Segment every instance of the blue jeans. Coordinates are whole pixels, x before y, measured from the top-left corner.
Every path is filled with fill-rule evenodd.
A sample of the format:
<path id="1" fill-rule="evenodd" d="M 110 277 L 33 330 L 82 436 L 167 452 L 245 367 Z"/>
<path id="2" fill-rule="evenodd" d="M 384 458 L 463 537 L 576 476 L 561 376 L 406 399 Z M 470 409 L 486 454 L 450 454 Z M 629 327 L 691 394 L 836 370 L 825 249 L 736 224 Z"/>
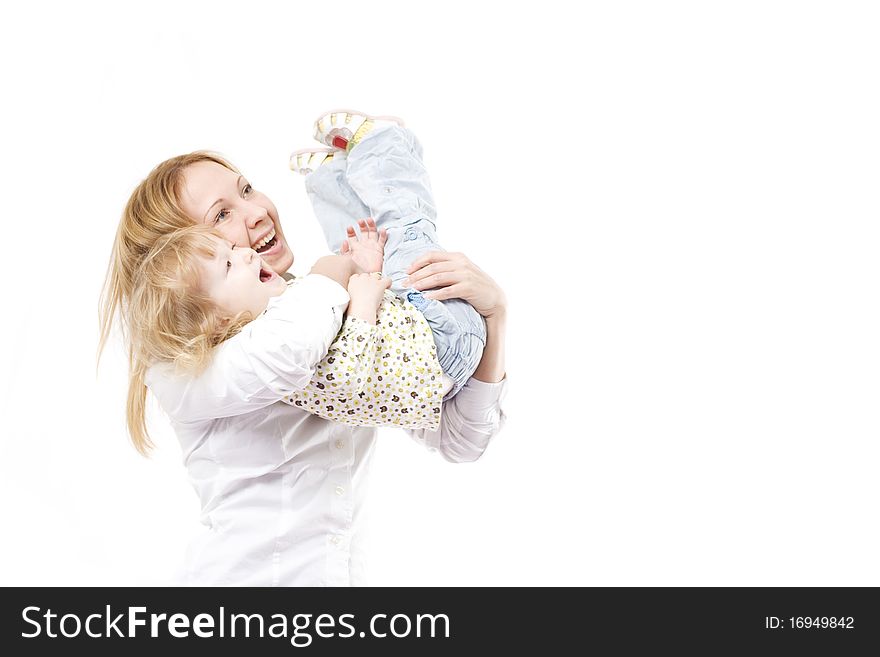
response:
<path id="1" fill-rule="evenodd" d="M 446 398 L 451 397 L 466 383 L 480 362 L 486 338 L 485 321 L 471 305 L 459 299 L 440 301 L 425 298 L 420 292 L 402 285 L 411 263 L 423 253 L 442 249 L 436 238 L 436 212 L 427 172 L 422 161 L 422 149 L 414 134 L 405 128 L 390 126 L 375 129 L 348 153 L 338 152 L 331 161 L 320 166 L 305 178 L 307 192 L 330 249 L 337 253 L 346 235 L 346 228 L 362 218 L 373 217 L 378 228 L 387 228 L 383 273 L 392 280 L 392 291 L 422 312 L 432 330 L 440 367 L 456 383 Z"/>

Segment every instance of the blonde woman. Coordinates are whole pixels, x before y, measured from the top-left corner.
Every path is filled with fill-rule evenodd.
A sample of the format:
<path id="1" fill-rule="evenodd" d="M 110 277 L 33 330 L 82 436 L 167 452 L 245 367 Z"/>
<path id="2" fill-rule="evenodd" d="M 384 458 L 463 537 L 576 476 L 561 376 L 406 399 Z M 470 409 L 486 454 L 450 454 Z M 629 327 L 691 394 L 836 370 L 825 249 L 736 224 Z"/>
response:
<path id="1" fill-rule="evenodd" d="M 285 394 L 305 385 L 339 331 L 350 298 L 347 290 L 332 278 L 332 273 L 318 270 L 297 281 L 297 293 L 281 295 L 259 333 L 242 331 L 223 342 L 225 348 L 196 376 L 177 374 L 173 369 L 160 367 L 151 372 L 150 389 L 170 418 L 181 445 L 190 480 L 201 499 L 203 532 L 190 546 L 179 581 L 188 584 L 281 585 L 348 585 L 364 583 L 364 547 L 361 543 L 365 488 L 377 430 L 331 422 L 282 401 Z M 106 338 L 114 316 L 130 302 L 137 272 L 159 239 L 180 228 L 197 224 L 211 224 L 236 247 L 253 248 L 272 270 L 284 275 L 294 260 L 274 205 L 228 162 L 215 155 L 199 152 L 170 159 L 157 166 L 130 196 L 117 233 L 104 297 L 102 341 Z M 424 254 L 409 268 L 410 288 L 435 288 L 434 299 L 461 298 L 486 319 L 486 340 L 478 367 L 454 397 L 445 402 L 438 430 L 409 430 L 409 435 L 453 463 L 477 460 L 503 422 L 505 296 L 497 284 L 463 255 L 437 251 Z"/>

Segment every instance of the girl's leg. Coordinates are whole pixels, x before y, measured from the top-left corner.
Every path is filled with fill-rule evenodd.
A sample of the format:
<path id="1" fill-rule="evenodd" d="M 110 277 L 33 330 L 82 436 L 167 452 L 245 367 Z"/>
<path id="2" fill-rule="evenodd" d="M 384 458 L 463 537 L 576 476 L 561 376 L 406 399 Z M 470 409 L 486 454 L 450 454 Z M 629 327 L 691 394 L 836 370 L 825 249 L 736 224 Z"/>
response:
<path id="1" fill-rule="evenodd" d="M 315 214 L 322 229 L 328 246 L 332 252 L 338 253 L 345 238 L 347 227 L 354 224 L 359 220 L 371 216 L 369 209 L 351 188 L 346 178 L 347 166 L 347 155 L 344 150 L 333 154 L 332 160 L 321 165 L 305 177 L 305 186 Z"/>
<path id="2" fill-rule="evenodd" d="M 427 171 L 422 160 L 422 148 L 412 131 L 398 126 L 376 127 L 348 153 L 347 180 L 352 189 L 368 208 L 378 227 L 388 229 L 388 241 L 385 247 L 385 272 L 392 280 L 392 289 L 399 293 L 404 291 L 399 282 L 406 277 L 406 271 L 413 260 L 426 251 L 443 249 L 439 246 L 436 234 L 436 210 Z"/>
<path id="3" fill-rule="evenodd" d="M 384 259 L 384 273 L 392 279 L 392 291 L 409 301 L 424 314 L 434 333 L 441 367 L 456 383 L 450 396 L 456 393 L 475 370 L 482 355 L 486 332 L 483 318 L 466 302 L 456 299 L 441 302 L 424 298 L 420 292 L 403 286 L 410 264 L 423 253 L 442 249 L 436 237 L 436 210 L 427 171 L 422 160 L 422 147 L 412 132 L 400 126 L 376 127 L 348 152 L 346 182 L 368 208 L 378 227 L 389 230 Z"/>

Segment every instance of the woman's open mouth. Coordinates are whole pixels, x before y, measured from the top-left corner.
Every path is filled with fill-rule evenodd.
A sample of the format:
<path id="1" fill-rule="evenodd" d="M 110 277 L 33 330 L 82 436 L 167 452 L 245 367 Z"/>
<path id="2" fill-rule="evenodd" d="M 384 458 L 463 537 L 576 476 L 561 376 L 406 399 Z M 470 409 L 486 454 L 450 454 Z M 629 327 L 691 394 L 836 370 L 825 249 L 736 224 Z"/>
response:
<path id="1" fill-rule="evenodd" d="M 255 251 L 259 254 L 264 253 L 272 249 L 277 243 L 277 238 L 272 236 L 272 239 Z"/>
<path id="2" fill-rule="evenodd" d="M 271 232 L 257 242 L 253 244 L 251 248 L 259 254 L 265 253 L 271 250 L 278 242 L 274 228 Z"/>

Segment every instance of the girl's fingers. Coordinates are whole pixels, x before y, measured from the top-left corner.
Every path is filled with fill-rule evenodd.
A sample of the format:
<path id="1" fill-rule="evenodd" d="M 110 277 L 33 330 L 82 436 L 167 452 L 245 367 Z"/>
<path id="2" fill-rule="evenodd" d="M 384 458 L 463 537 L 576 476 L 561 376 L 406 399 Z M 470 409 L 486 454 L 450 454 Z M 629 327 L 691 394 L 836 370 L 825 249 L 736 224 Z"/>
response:
<path id="1" fill-rule="evenodd" d="M 386 243 L 388 238 L 388 234 L 386 229 L 382 228 L 378 233 L 380 246 L 384 247 Z"/>
<path id="2" fill-rule="evenodd" d="M 347 241 L 343 241 L 341 246 L 340 253 L 342 255 L 344 255 L 349 252 L 349 245 Z"/>
<path id="3" fill-rule="evenodd" d="M 357 222 L 359 230 L 360 228 L 361 239 L 374 241 L 378 240 L 379 232 L 375 220 L 371 217 L 360 219 Z M 355 233 L 349 232 L 350 237 Z M 353 231 L 353 227 L 348 230 Z M 381 230 L 387 233 L 385 229 Z"/>

